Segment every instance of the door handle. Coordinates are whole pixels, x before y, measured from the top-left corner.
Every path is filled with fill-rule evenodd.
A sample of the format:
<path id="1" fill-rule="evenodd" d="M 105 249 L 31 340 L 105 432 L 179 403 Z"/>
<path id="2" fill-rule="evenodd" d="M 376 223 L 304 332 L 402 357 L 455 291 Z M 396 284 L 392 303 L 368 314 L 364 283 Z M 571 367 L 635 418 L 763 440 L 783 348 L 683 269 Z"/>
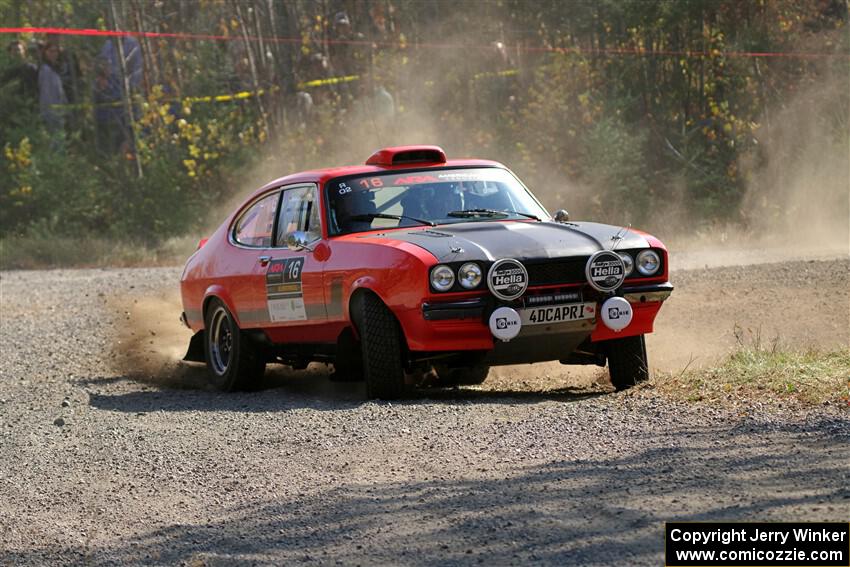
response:
<path id="1" fill-rule="evenodd" d="M 264 256 L 259 256 L 258 259 L 259 263 L 263 266 L 267 265 L 272 259 L 272 257 L 267 255 L 262 255 Z"/>

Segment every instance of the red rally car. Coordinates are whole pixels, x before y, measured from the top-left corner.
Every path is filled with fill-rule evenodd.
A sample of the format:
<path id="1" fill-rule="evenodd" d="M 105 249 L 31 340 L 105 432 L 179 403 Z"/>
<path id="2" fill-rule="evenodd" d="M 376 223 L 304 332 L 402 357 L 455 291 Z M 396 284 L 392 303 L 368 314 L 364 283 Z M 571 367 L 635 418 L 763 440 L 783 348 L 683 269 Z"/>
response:
<path id="1" fill-rule="evenodd" d="M 565 364 L 608 364 L 612 385 L 621 390 L 649 377 L 644 335 L 653 331 L 654 318 L 673 289 L 668 280 L 668 251 L 658 239 L 636 230 L 589 222 L 571 222 L 564 210 L 551 217 L 529 190 L 503 164 L 482 160 L 447 160 L 443 150 L 432 145 L 383 148 L 372 155 L 364 165 L 303 172 L 278 179 L 255 191 L 188 260 L 181 278 L 184 323 L 195 332 L 186 359 L 206 362 L 213 384 L 225 390 L 247 387 L 263 373 L 267 362 L 278 362 L 302 369 L 313 360 L 332 364 L 339 379 L 365 379 L 369 397 L 399 398 L 416 374 L 437 372 L 442 383 L 481 383 L 491 366 L 557 360 Z"/>

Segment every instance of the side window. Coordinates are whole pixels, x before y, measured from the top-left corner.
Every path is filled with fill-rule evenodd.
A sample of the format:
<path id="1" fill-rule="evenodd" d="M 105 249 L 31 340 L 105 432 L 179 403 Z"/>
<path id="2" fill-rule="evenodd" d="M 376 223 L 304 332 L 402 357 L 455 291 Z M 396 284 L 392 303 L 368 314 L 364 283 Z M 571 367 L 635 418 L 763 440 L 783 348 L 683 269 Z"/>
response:
<path id="1" fill-rule="evenodd" d="M 286 235 L 291 232 L 302 231 L 308 234 L 310 242 L 321 238 L 321 230 L 318 200 L 316 198 L 316 189 L 314 185 L 284 190 L 278 224 L 278 234 L 276 246 L 285 246 Z"/>
<path id="2" fill-rule="evenodd" d="M 271 247 L 275 216 L 280 193 L 276 192 L 258 201 L 246 211 L 242 215 L 235 226 L 233 236 L 235 241 L 245 246 L 258 247 Z"/>

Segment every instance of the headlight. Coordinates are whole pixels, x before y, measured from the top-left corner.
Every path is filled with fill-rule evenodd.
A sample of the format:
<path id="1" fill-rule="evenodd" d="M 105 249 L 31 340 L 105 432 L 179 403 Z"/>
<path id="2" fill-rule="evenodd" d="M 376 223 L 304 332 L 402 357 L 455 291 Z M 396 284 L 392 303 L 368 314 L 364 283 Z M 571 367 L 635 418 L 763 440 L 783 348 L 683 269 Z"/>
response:
<path id="1" fill-rule="evenodd" d="M 454 285 L 455 275 L 451 268 L 445 265 L 437 265 L 430 271 L 430 281 L 433 288 L 439 291 L 448 291 Z"/>
<path id="2" fill-rule="evenodd" d="M 634 261 L 631 255 L 627 253 L 623 252 L 618 254 L 622 259 L 624 263 L 625 267 L 625 277 L 631 274 L 634 268 Z"/>
<path id="3" fill-rule="evenodd" d="M 469 262 L 462 265 L 458 271 L 458 280 L 461 286 L 467 289 L 474 289 L 479 285 L 482 279 L 482 271 L 478 264 Z"/>
<path id="4" fill-rule="evenodd" d="M 660 267 L 660 257 L 654 250 L 642 250 L 637 256 L 636 266 L 638 271 L 645 276 L 650 276 L 656 273 Z"/>

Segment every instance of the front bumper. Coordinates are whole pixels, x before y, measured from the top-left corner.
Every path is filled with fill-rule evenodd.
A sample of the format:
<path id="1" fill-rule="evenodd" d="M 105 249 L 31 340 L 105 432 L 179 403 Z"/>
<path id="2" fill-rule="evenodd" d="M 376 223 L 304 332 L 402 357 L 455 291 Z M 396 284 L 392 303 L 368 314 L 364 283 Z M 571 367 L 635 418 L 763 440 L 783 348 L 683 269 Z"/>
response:
<path id="1" fill-rule="evenodd" d="M 492 298 L 474 298 L 466 300 L 447 302 L 425 302 L 422 306 L 422 316 L 427 321 L 438 321 L 476 319 L 486 323 L 486 318 L 495 307 L 496 303 Z M 632 304 L 638 304 L 652 302 L 662 302 L 670 296 L 674 288 L 669 282 L 658 284 L 652 284 L 637 286 L 629 286 L 621 288 L 621 295 Z M 578 292 L 572 292 L 547 295 L 533 295 L 523 298 L 523 303 L 520 307 L 542 306 L 546 305 L 582 301 L 582 295 Z"/>
<path id="2" fill-rule="evenodd" d="M 410 349 L 414 351 L 432 351 L 490 350 L 494 347 L 494 340 L 488 326 L 489 315 L 501 303 L 491 296 L 486 296 L 445 302 L 424 302 L 419 310 L 414 309 L 399 315 Z M 652 332 L 654 320 L 662 304 L 670 295 L 674 288 L 669 282 L 624 286 L 619 293 L 632 304 L 634 314 L 632 322 L 624 330 L 616 332 L 608 328 L 598 319 L 588 320 L 562 325 L 526 327 L 517 338 L 532 336 L 582 333 L 593 342 L 648 333 Z M 570 290 L 557 292 L 530 290 L 531 292 L 510 306 L 520 308 L 595 300 L 596 296 L 585 298 L 580 290 Z"/>
<path id="3" fill-rule="evenodd" d="M 638 286 L 627 286 L 622 288 L 622 296 L 631 303 L 662 302 L 668 298 L 674 289 L 673 285 L 668 282 L 658 284 L 653 284 Z"/>

